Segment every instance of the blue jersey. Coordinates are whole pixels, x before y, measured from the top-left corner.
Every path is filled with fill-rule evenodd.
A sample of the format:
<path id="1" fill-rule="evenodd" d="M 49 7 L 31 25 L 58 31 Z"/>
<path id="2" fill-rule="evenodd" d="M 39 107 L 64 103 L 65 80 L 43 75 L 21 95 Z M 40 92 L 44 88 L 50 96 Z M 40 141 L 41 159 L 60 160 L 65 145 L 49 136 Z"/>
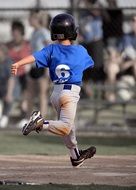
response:
<path id="1" fill-rule="evenodd" d="M 49 69 L 51 80 L 56 84 L 72 84 L 81 85 L 83 75 L 83 71 L 90 67 L 94 67 L 94 63 L 92 59 L 88 54 L 86 49 L 83 46 L 79 45 L 68 45 L 56 44 L 52 44 L 47 46 L 40 51 L 34 53 L 33 55 L 35 59 L 36 65 L 39 68 L 48 67 Z"/>

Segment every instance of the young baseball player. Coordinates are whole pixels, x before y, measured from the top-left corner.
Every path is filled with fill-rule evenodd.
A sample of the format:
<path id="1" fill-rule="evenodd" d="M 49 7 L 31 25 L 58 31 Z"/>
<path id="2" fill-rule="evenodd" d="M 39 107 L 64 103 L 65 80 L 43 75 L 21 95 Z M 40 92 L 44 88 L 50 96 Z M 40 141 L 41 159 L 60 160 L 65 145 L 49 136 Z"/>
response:
<path id="1" fill-rule="evenodd" d="M 39 111 L 34 111 L 31 116 L 29 122 L 24 126 L 22 131 L 23 135 L 27 135 L 34 130 L 38 132 L 42 130 L 46 130 L 57 135 L 62 136 L 65 144 L 69 150 L 70 154 L 70 158 L 71 162 L 74 167 L 78 167 L 82 165 L 85 159 L 93 157 L 96 152 L 96 147 L 90 147 L 85 150 L 79 150 L 77 144 L 75 132 L 75 125 L 74 123 L 77 106 L 80 97 L 79 94 L 80 93 L 83 71 L 89 67 L 93 67 L 94 63 L 92 59 L 88 54 L 86 50 L 83 46 L 79 45 L 73 45 L 71 41 L 76 40 L 77 34 L 77 28 L 73 16 L 68 14 L 59 14 L 53 18 L 50 24 L 51 38 L 54 41 L 56 41 L 56 43 L 48 45 L 41 50 L 34 53 L 34 54 L 27 57 L 12 65 L 12 74 L 16 76 L 18 68 L 24 65 L 28 64 L 32 64 L 35 62 L 38 68 L 48 67 L 49 69 L 51 79 L 54 83 L 54 87 L 53 92 L 51 96 L 51 101 L 57 112 L 58 120 L 47 120 L 42 117 Z"/>

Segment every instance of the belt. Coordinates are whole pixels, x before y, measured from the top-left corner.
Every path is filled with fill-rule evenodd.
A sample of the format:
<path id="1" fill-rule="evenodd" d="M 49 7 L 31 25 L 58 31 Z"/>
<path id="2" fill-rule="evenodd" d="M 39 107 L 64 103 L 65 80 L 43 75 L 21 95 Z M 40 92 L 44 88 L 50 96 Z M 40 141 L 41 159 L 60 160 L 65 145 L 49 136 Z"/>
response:
<path id="1" fill-rule="evenodd" d="M 63 90 L 67 90 L 79 93 L 81 89 L 81 87 L 77 85 L 73 84 L 58 84 L 60 85 L 55 84 L 54 87 L 54 91 L 59 92 Z"/>
<path id="2" fill-rule="evenodd" d="M 66 90 L 71 90 L 72 89 L 72 85 L 66 84 L 65 83 L 63 89 Z"/>

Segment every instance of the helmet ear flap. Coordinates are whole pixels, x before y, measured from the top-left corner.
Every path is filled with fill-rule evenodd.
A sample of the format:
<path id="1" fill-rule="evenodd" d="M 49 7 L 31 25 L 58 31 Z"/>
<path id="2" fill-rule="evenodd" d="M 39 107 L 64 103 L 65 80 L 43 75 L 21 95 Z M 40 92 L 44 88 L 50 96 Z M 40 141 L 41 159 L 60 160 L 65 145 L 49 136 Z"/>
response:
<path id="1" fill-rule="evenodd" d="M 75 31 L 73 33 L 71 40 L 76 40 L 78 33 L 79 26 L 78 28 L 78 25 L 75 29 Z"/>
<path id="2" fill-rule="evenodd" d="M 52 33 L 51 38 L 53 41 L 58 40 L 64 40 L 65 38 L 64 34 L 53 34 Z"/>

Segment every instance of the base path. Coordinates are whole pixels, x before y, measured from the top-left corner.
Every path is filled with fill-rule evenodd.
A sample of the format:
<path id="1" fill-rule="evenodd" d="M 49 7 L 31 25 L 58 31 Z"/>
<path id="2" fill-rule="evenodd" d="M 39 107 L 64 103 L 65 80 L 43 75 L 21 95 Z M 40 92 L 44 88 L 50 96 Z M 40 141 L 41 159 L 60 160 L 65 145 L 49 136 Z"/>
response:
<path id="1" fill-rule="evenodd" d="M 74 168 L 72 167 L 68 156 L 46 156 L 28 155 L 6 156 L 2 155 L 0 158 L 0 181 L 8 181 L 12 182 L 18 181 L 27 183 L 42 184 L 46 184 L 50 183 L 57 184 L 76 184 L 80 185 L 93 183 L 96 184 L 106 184 L 110 185 L 129 186 L 136 186 L 136 156 L 96 156 L 90 159 L 85 161 L 84 165 L 80 168 Z"/>

